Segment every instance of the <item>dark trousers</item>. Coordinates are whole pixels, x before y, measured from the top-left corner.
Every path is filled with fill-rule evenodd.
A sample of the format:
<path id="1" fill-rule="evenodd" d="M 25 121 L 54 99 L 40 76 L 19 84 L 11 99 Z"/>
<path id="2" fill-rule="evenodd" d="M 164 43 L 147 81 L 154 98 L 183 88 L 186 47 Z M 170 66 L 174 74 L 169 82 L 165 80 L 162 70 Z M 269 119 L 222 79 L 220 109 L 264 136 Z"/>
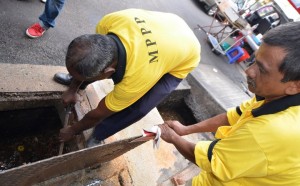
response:
<path id="1" fill-rule="evenodd" d="M 122 110 L 105 119 L 96 126 L 93 135 L 97 140 L 103 140 L 125 128 L 136 122 L 142 118 L 154 108 L 174 90 L 175 90 L 178 85 L 182 80 L 173 76 L 169 74 L 166 74 L 143 96 L 140 99 L 130 106 Z"/>

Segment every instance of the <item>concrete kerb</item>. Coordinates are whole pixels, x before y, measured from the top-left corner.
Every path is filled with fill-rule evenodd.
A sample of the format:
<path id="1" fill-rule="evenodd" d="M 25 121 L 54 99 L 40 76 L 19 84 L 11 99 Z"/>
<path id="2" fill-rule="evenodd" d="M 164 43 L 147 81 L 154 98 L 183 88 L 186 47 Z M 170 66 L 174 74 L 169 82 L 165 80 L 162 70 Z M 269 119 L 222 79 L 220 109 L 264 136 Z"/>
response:
<path id="1" fill-rule="evenodd" d="M 228 109 L 240 105 L 241 102 L 251 98 L 221 72 L 211 65 L 201 64 L 186 78 L 188 82 L 191 86 L 191 93 L 185 100 L 186 104 L 190 107 L 194 114 L 196 120 L 201 121 L 216 115 L 224 112 Z"/>

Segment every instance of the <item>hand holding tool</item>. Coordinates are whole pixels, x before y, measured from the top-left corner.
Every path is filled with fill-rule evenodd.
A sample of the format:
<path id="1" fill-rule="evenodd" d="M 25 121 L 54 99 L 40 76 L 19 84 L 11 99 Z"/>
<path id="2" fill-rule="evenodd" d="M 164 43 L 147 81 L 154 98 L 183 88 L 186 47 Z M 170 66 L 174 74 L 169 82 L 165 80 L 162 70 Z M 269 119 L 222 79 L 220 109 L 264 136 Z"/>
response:
<path id="1" fill-rule="evenodd" d="M 68 125 L 69 121 L 70 115 L 72 112 L 73 105 L 69 105 L 66 109 L 66 113 L 64 122 L 64 126 L 62 127 L 66 127 Z M 63 152 L 64 146 L 64 142 L 61 142 L 59 150 L 59 154 L 60 156 Z"/>

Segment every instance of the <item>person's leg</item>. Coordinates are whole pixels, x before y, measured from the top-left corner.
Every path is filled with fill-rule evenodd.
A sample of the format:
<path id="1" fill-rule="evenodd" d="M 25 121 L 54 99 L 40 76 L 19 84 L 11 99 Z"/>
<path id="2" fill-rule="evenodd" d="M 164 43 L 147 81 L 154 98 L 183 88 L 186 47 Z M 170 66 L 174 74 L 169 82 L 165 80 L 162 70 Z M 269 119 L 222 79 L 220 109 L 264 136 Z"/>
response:
<path id="1" fill-rule="evenodd" d="M 41 26 L 45 28 L 46 29 L 50 28 L 55 26 L 55 20 L 64 6 L 65 0 L 47 0 L 45 6 L 44 12 L 43 13 L 39 18 L 41 22 Z"/>
<path id="2" fill-rule="evenodd" d="M 55 20 L 59 13 L 62 9 L 64 5 L 65 1 L 66 0 L 47 0 L 45 6 L 45 8 L 43 14 L 39 17 L 40 21 L 39 22 L 32 25 L 26 30 L 26 35 L 31 38 L 38 38 L 42 36 L 48 28 L 56 26 L 55 25 Z"/>
<path id="3" fill-rule="evenodd" d="M 112 115 L 104 120 L 96 126 L 92 137 L 97 139 L 95 140 L 103 140 L 123 129 L 138 121 L 154 108 L 174 90 L 182 80 L 173 76 L 169 74 L 165 74 L 154 87 L 148 91 L 145 95 L 132 105 L 125 109 Z"/>

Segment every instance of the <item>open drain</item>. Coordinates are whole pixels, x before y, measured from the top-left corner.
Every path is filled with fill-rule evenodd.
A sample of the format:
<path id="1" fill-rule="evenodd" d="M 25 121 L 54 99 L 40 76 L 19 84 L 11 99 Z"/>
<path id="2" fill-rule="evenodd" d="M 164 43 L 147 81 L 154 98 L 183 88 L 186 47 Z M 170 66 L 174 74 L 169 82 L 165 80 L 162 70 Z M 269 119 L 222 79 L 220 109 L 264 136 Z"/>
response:
<path id="1" fill-rule="evenodd" d="M 40 108 L 23 109 L 8 111 L 1 111 L 0 114 L 0 153 L 0 171 L 8 170 L 9 169 L 55 156 L 57 157 L 60 143 L 58 139 L 59 130 L 62 126 L 59 116 L 55 107 L 42 107 Z M 66 145 L 65 152 L 69 152 L 77 149 L 72 149 Z"/>
<path id="2" fill-rule="evenodd" d="M 1 103 L 0 112 L 0 173 L 7 170 L 25 165 L 27 165 L 59 155 L 60 142 L 58 138 L 59 130 L 63 127 L 62 123 L 65 112 L 58 93 L 56 92 L 45 92 L 43 93 L 2 93 L 0 97 L 0 105 Z M 66 143 L 63 150 L 66 153 L 78 150 L 77 146 L 73 140 L 69 143 Z"/>
<path id="3" fill-rule="evenodd" d="M 164 121 L 172 120 L 176 120 L 183 124 L 184 125 L 189 125 L 197 123 L 195 118 L 191 110 L 186 104 L 183 98 L 181 99 L 176 101 L 171 104 L 166 103 L 158 105 L 157 108 L 160 114 Z"/>

